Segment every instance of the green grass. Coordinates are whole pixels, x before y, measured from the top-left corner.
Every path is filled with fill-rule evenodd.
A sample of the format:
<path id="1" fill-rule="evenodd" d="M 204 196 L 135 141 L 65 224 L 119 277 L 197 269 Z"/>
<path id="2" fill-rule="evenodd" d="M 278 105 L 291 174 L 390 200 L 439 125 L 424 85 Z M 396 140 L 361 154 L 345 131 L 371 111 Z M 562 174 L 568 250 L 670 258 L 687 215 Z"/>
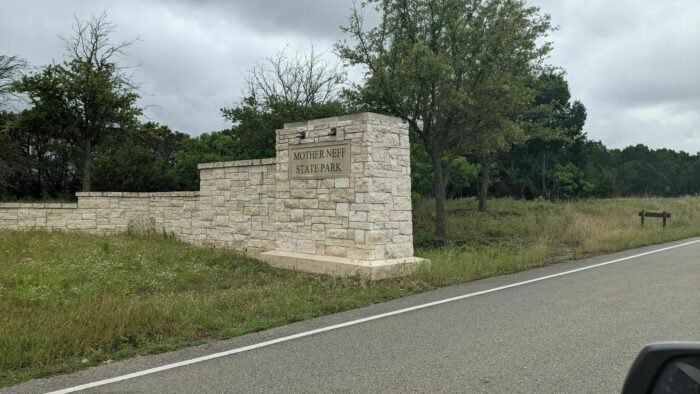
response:
<path id="1" fill-rule="evenodd" d="M 563 203 L 501 199 L 490 201 L 489 212 L 478 212 L 473 198 L 449 202 L 448 240 L 432 238 L 433 201 L 417 201 L 414 214 L 417 255 L 432 259 L 432 266 L 406 278 L 376 282 L 315 276 L 277 270 L 231 251 L 195 247 L 159 235 L 133 235 L 99 236 L 77 233 L 0 230 L 0 387 L 36 377 L 70 371 L 139 354 L 156 353 L 217 339 L 221 339 L 382 301 L 438 287 L 511 272 L 570 259 L 700 235 L 700 198 L 672 199 L 625 199 L 591 200 Z M 637 213 L 640 209 L 672 211 L 669 227 L 662 232 L 660 220 L 649 219 L 646 229 L 640 229 Z"/>

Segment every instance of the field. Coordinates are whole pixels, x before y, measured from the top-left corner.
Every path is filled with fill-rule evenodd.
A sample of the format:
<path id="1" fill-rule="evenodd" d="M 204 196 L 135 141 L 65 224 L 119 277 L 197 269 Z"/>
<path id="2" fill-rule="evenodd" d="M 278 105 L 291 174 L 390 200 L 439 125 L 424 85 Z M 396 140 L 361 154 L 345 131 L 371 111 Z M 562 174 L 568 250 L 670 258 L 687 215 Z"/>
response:
<path id="1" fill-rule="evenodd" d="M 419 248 L 419 256 L 431 259 L 434 263 L 431 269 L 416 275 L 431 286 L 442 286 L 512 272 L 562 261 L 571 260 L 700 235 L 700 197 L 695 197 L 662 199 L 655 198 L 591 199 L 568 202 L 530 201 L 499 199 L 491 201 L 487 212 L 476 211 L 477 202 L 472 199 L 455 200 L 448 203 L 448 239 L 441 248 L 431 235 L 434 203 L 430 200 L 418 202 L 414 208 L 414 242 Z M 671 212 L 673 216 L 663 231 L 660 218 L 646 218 L 645 228 L 641 228 L 638 213 L 641 209 Z"/>
<path id="2" fill-rule="evenodd" d="M 110 236 L 34 231 L 0 231 L 0 387 L 39 376 L 70 371 L 139 354 L 161 352 L 212 340 L 221 339 L 334 312 L 350 309 L 438 287 L 603 253 L 700 235 L 700 197 L 671 199 L 618 199 L 557 202 L 498 199 L 490 201 L 489 212 L 477 212 L 475 199 L 454 200 L 448 204 L 448 240 L 432 238 L 433 200 L 416 200 L 414 210 L 416 254 L 433 260 L 432 266 L 406 278 L 371 283 L 360 279 L 336 279 L 277 270 L 230 251 L 193 247 L 160 234 L 126 234 Z M 639 226 L 638 210 L 669 210 L 673 215 L 666 230 L 662 230 L 660 219 L 648 219 L 645 229 Z"/>

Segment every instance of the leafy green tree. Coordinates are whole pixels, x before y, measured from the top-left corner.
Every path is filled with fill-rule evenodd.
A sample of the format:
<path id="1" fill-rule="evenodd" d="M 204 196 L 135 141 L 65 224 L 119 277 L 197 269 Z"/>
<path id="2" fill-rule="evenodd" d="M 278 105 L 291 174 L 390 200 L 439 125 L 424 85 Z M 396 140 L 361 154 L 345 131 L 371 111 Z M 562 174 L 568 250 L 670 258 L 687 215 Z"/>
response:
<path id="1" fill-rule="evenodd" d="M 110 154 L 98 154 L 94 160 L 94 164 L 96 172 L 93 185 L 94 190 L 113 191 L 141 191 L 146 192 L 172 190 L 174 181 L 168 177 L 169 173 L 166 162 L 159 157 L 154 157 L 147 148 L 132 141 L 129 141 L 121 145 Z"/>
<path id="2" fill-rule="evenodd" d="M 569 161 L 576 162 L 575 158 L 571 156 L 573 146 L 586 140 L 583 128 L 586 118 L 586 108 L 578 101 L 571 102 L 571 96 L 568 85 L 562 73 L 556 70 L 549 70 L 539 75 L 533 82 L 536 90 L 534 101 L 523 111 L 523 119 L 526 141 L 513 147 L 502 164 L 504 172 L 513 188 L 512 194 L 528 197 L 542 196 L 547 198 L 551 197 L 553 184 L 556 180 L 554 170 L 559 165 L 566 165 Z"/>
<path id="3" fill-rule="evenodd" d="M 461 156 L 454 159 L 452 164 L 450 166 L 451 173 L 450 178 L 450 183 L 448 187 L 449 194 L 451 198 L 460 198 L 466 195 L 478 181 L 480 170 L 479 166 L 469 161 L 466 157 Z"/>
<path id="4" fill-rule="evenodd" d="M 445 208 L 446 190 L 449 181 L 451 164 L 455 157 L 469 153 L 476 155 L 482 163 L 480 208 L 484 210 L 492 160 L 497 152 L 509 148 L 522 132 L 515 116 L 533 96 L 528 84 L 534 71 L 550 49 L 547 43 L 539 44 L 551 29 L 548 16 L 518 0 L 371 0 L 367 2 L 382 14 L 379 26 L 365 27 L 361 10 L 355 8 L 344 31 L 354 43 L 339 43 L 336 50 L 351 64 L 364 66 L 366 70 L 364 85 L 357 87 L 351 97 L 371 109 L 397 116 L 408 122 L 414 141 L 424 145 L 433 167 L 436 204 L 436 236 L 446 236 Z"/>
<path id="5" fill-rule="evenodd" d="M 341 115 L 347 111 L 342 103 L 338 101 L 319 103 L 302 104 L 273 96 L 260 103 L 253 97 L 248 97 L 236 106 L 222 109 L 224 117 L 234 124 L 227 132 L 235 142 L 235 149 L 230 153 L 238 159 L 255 159 L 275 156 L 275 130 L 283 128 L 284 123 Z"/>
<path id="6" fill-rule="evenodd" d="M 217 131 L 219 132 L 204 133 L 197 137 L 184 140 L 179 146 L 178 150 L 174 153 L 174 161 L 173 170 L 178 189 L 183 190 L 198 190 L 199 186 L 199 172 L 196 166 L 200 163 L 235 160 L 239 159 L 239 147 L 236 141 L 228 131 Z"/>
<path id="7" fill-rule="evenodd" d="M 181 190 L 175 170 L 175 159 L 176 153 L 189 138 L 186 134 L 172 131 L 167 127 L 152 122 L 148 122 L 118 135 L 110 136 L 108 140 L 99 146 L 95 162 L 95 177 L 94 186 L 96 190 L 117 191 L 160 191 Z"/>
<path id="8" fill-rule="evenodd" d="M 592 185 L 586 181 L 582 170 L 572 163 L 568 163 L 564 165 L 557 164 L 553 172 L 554 182 L 553 189 L 554 195 L 558 198 L 569 198 L 580 197 L 588 193 L 591 189 Z"/>
<path id="9" fill-rule="evenodd" d="M 71 37 L 64 39 L 67 51 L 67 58 L 62 64 L 52 64 L 33 74 L 25 76 L 14 85 L 14 91 L 28 95 L 32 106 L 31 110 L 38 112 L 48 121 L 60 126 L 55 135 L 82 147 L 82 191 L 91 191 L 92 165 L 95 146 L 112 133 L 116 133 L 136 124 L 136 118 L 142 111 L 134 105 L 138 97 L 135 91 L 135 87 L 125 72 L 116 62 L 132 42 L 111 44 L 110 37 L 114 30 L 104 14 L 85 22 L 76 20 Z"/>
<path id="10" fill-rule="evenodd" d="M 5 123 L 3 133 L 12 142 L 6 145 L 8 168 L 12 169 L 13 177 L 11 183 L 12 194 L 19 198 L 36 198 L 67 197 L 71 188 L 75 187 L 75 150 L 70 144 L 55 137 L 54 133 L 60 126 L 50 120 L 43 113 L 29 109 L 13 115 L 9 122 Z"/>
<path id="11" fill-rule="evenodd" d="M 19 138 L 13 131 L 11 125 L 18 115 L 7 112 L 0 112 L 0 198 L 9 199 L 18 194 L 19 179 L 27 179 L 30 173 L 29 166 L 24 156 Z"/>
<path id="12" fill-rule="evenodd" d="M 432 195 L 434 191 L 434 174 L 431 161 L 423 145 L 412 143 L 410 147 L 411 171 L 412 192 L 424 196 Z"/>

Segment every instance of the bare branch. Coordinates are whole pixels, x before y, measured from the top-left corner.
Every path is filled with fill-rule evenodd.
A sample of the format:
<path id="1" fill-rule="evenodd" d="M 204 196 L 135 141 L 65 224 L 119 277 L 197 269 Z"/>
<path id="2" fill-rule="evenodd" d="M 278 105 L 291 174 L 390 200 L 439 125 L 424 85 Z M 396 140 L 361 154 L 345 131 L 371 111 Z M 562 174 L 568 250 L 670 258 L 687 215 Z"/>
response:
<path id="1" fill-rule="evenodd" d="M 126 55 L 126 50 L 134 43 L 140 40 L 139 37 L 117 43 L 112 43 L 110 37 L 116 30 L 116 26 L 108 21 L 106 11 L 98 16 L 92 16 L 89 21 L 82 21 L 75 17 L 72 29 L 72 33 L 69 37 L 59 36 L 64 44 L 67 56 L 70 61 L 74 60 L 85 64 L 88 68 L 101 71 L 109 67 L 114 67 L 116 79 L 125 86 L 132 89 L 138 88 L 133 82 L 132 73 L 126 71 L 134 67 L 118 65 L 119 57 Z"/>
<path id="2" fill-rule="evenodd" d="M 296 53 L 290 56 L 287 47 L 270 57 L 259 60 L 246 76 L 246 96 L 255 98 L 260 102 L 264 102 L 272 98 L 293 102 L 305 107 L 315 104 L 324 104 L 339 99 L 342 88 L 346 81 L 346 73 L 341 63 L 330 64 L 323 58 L 324 52 L 318 54 L 312 46 L 310 53 L 304 54 Z"/>
<path id="3" fill-rule="evenodd" d="M 12 56 L 0 55 L 0 109 L 5 109 L 9 107 L 9 102 L 13 99 L 14 95 L 12 89 L 12 83 L 20 76 L 22 72 L 27 66 L 27 62 L 24 60 L 16 56 Z"/>

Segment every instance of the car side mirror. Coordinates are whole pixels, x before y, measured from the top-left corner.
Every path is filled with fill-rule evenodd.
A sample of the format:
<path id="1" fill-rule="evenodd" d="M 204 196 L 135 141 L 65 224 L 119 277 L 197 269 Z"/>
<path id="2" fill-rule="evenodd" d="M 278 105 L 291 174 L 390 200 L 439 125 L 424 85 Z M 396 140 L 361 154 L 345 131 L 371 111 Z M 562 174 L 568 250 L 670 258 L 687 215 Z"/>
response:
<path id="1" fill-rule="evenodd" d="M 628 374 L 623 387 L 622 394 L 628 394 L 687 393 L 700 394 L 700 343 L 661 343 L 645 346 L 636 358 Z"/>

